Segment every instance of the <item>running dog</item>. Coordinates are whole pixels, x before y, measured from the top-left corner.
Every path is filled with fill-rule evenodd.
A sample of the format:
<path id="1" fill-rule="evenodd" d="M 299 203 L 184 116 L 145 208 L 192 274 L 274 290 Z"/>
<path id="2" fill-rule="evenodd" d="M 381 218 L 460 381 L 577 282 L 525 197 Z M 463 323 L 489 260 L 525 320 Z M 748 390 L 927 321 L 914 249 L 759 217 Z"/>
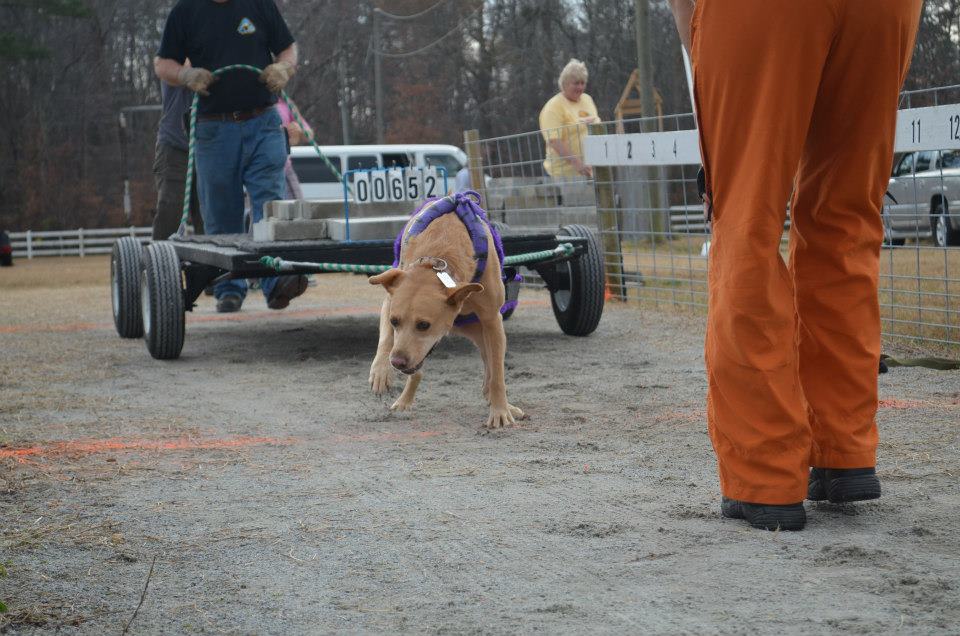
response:
<path id="1" fill-rule="evenodd" d="M 388 389 L 395 369 L 407 375 L 406 385 L 390 410 L 405 410 L 411 407 L 423 374 L 422 365 L 439 341 L 452 330 L 469 338 L 479 349 L 485 370 L 482 392 L 490 407 L 486 427 L 497 428 L 513 424 L 524 417 L 522 410 L 508 403 L 504 378 L 504 360 L 506 341 L 501 313 L 510 307 L 504 305 L 505 294 L 501 271 L 503 255 L 501 242 L 479 206 L 479 196 L 472 191 L 429 201 L 412 216 L 396 240 L 394 268 L 368 279 L 371 284 L 383 286 L 388 294 L 381 307 L 378 348 L 370 369 L 369 380 L 373 392 L 380 396 Z"/>

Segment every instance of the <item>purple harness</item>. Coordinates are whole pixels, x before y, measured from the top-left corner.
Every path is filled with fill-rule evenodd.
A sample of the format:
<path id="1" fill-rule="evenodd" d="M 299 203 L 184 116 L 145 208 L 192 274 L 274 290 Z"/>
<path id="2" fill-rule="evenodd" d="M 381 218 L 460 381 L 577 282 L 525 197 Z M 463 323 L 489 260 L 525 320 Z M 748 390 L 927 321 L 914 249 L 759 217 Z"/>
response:
<path id="1" fill-rule="evenodd" d="M 432 198 L 425 201 L 413 214 L 414 220 L 395 238 L 393 267 L 399 267 L 401 247 L 407 244 L 411 238 L 424 232 L 432 221 L 453 211 L 465 226 L 472 242 L 476 264 L 475 272 L 471 282 L 479 282 L 486 268 L 488 253 L 487 228 L 493 238 L 501 269 L 501 277 L 505 280 L 503 273 L 504 256 L 501 237 L 494 227 L 490 224 L 483 210 L 479 207 L 480 195 L 474 191 L 466 191 L 440 198 Z M 480 321 L 476 314 L 458 315 L 454 322 L 455 327 Z M 516 307 L 517 301 L 507 301 L 500 309 L 501 315 Z M 518 273 L 513 280 L 523 280 Z"/>

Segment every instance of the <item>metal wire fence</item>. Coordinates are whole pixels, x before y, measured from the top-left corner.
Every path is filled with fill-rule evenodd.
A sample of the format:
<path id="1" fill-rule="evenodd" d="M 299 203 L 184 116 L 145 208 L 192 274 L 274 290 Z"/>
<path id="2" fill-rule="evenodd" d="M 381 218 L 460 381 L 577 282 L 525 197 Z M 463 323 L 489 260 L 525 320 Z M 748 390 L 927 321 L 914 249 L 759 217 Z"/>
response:
<path id="1" fill-rule="evenodd" d="M 485 179 L 482 187 L 489 214 L 513 230 L 555 229 L 574 223 L 589 225 L 600 234 L 605 253 L 608 286 L 614 295 L 641 305 L 704 312 L 707 302 L 707 269 L 710 233 L 697 192 L 699 162 L 694 115 L 684 114 L 481 139 L 472 132 L 465 136 L 472 163 L 481 163 Z M 960 350 L 960 85 L 903 93 L 898 122 L 896 150 L 883 217 L 886 238 L 881 257 L 880 296 L 884 336 Z M 572 174 L 550 176 L 544 166 L 549 140 L 581 134 L 583 160 L 594 168 L 592 175 Z M 788 254 L 789 209 L 782 244 L 782 256 Z"/>

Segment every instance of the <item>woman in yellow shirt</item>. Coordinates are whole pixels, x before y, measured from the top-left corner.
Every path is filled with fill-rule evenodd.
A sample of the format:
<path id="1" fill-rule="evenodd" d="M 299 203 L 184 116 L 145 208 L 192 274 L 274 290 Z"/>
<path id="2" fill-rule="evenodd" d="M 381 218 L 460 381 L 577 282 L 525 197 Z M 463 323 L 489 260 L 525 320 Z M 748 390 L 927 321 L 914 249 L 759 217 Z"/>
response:
<path id="1" fill-rule="evenodd" d="M 585 91 L 588 75 L 586 64 L 576 59 L 571 59 L 561 72 L 558 82 L 561 91 L 546 102 L 539 116 L 540 129 L 546 144 L 546 159 L 543 164 L 546 172 L 553 177 L 593 176 L 591 168 L 582 162 L 581 138 L 587 135 L 587 124 L 600 122 L 597 109 L 592 99 Z"/>

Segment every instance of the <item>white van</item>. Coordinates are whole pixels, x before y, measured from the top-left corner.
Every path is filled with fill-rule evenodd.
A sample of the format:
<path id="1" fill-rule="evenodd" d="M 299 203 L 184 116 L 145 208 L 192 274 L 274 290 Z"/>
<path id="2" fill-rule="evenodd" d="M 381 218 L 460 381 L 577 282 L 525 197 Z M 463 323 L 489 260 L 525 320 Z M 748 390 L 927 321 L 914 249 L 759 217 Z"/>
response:
<path id="1" fill-rule="evenodd" d="M 400 144 L 382 145 L 356 145 L 320 146 L 321 151 L 343 174 L 350 170 L 383 167 L 442 167 L 446 170 L 448 189 L 453 189 L 457 172 L 466 165 L 467 157 L 462 150 L 452 145 L 430 144 Z M 295 146 L 291 150 L 291 160 L 306 199 L 343 199 L 343 187 L 328 167 L 317 154 L 312 145 Z"/>

